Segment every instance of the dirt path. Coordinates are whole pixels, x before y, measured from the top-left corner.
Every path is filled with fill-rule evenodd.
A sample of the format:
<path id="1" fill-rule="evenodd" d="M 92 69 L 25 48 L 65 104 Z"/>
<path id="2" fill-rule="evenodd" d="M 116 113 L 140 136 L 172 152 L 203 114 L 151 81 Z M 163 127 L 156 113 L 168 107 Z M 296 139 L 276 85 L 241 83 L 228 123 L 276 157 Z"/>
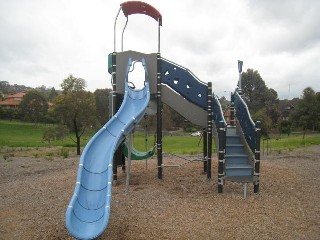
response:
<path id="1" fill-rule="evenodd" d="M 157 180 L 156 159 L 151 159 L 148 163 L 148 170 L 145 170 L 145 161 L 135 161 L 132 165 L 130 193 L 125 194 L 125 175 L 120 173 L 118 182 L 113 188 L 111 216 L 109 226 L 101 239 L 259 239 L 319 239 L 320 233 L 320 209 L 319 205 L 320 193 L 320 147 L 316 146 L 305 149 L 299 149 L 285 155 L 269 156 L 262 161 L 261 172 L 261 190 L 259 194 L 254 194 L 250 185 L 247 199 L 243 199 L 243 185 L 227 182 L 223 194 L 217 194 L 216 159 L 212 169 L 213 179 L 208 181 L 202 171 L 202 163 L 196 162 L 181 168 L 164 168 L 164 180 Z M 76 177 L 78 157 L 74 156 L 64 159 L 56 157 L 51 160 L 29 157 L 11 157 L 5 160 L 0 156 L 0 239 L 71 239 L 66 231 L 64 223 L 65 211 L 73 192 Z M 180 160 L 164 158 L 166 164 L 181 162 Z"/>

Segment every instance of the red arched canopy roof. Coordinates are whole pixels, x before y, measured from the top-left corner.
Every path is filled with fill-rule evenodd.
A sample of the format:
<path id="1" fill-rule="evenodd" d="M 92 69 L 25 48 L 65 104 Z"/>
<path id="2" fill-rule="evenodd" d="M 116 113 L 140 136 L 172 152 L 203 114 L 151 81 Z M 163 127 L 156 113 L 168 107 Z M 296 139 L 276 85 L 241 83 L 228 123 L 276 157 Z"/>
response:
<path id="1" fill-rule="evenodd" d="M 162 16 L 159 11 L 152 6 L 146 3 L 139 1 L 128 1 L 121 4 L 121 7 L 125 16 L 127 17 L 128 15 L 135 14 L 144 14 L 149 16 L 153 18 L 157 21 L 159 21 L 159 24 L 162 25 Z"/>

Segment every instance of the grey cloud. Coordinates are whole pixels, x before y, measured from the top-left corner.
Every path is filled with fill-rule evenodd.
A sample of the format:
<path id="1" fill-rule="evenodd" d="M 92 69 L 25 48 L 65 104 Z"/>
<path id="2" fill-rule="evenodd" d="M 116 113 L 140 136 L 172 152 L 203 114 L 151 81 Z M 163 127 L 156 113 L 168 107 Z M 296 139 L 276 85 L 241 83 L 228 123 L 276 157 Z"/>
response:
<path id="1" fill-rule="evenodd" d="M 265 44 L 261 48 L 266 52 L 270 51 L 279 52 L 283 51 L 292 52 L 301 51 L 307 48 L 311 48 L 320 43 L 320 31 L 317 30 L 320 25 L 319 11 L 320 11 L 320 1 L 302 1 L 304 0 L 292 1 L 288 0 L 282 1 L 270 0 L 272 1 L 251 1 L 249 5 L 252 11 L 253 19 L 256 23 L 257 29 L 264 38 L 260 40 Z"/>

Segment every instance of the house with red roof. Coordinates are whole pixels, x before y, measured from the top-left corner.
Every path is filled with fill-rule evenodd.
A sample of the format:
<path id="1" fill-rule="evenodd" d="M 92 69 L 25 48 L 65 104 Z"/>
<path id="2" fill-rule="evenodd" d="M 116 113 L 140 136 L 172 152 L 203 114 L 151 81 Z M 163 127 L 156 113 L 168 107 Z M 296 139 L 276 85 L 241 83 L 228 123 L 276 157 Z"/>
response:
<path id="1" fill-rule="evenodd" d="M 19 93 L 11 94 L 7 95 L 4 101 L 0 101 L 0 107 L 11 108 L 17 108 L 21 102 L 26 93 L 24 92 L 17 92 Z"/>

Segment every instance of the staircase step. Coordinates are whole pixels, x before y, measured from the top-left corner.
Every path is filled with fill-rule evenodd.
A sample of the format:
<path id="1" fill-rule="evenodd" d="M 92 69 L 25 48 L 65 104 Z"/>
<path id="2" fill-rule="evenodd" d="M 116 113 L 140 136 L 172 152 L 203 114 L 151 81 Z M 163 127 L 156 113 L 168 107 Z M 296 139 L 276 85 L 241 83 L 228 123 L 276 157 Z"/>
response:
<path id="1" fill-rule="evenodd" d="M 244 145 L 242 144 L 230 144 L 230 143 L 226 145 L 226 154 L 240 154 L 244 153 Z"/>
<path id="2" fill-rule="evenodd" d="M 226 132 L 227 136 L 231 135 L 235 136 L 233 135 L 237 135 L 236 131 L 236 127 L 233 127 L 229 126 L 228 125 L 227 130 Z"/>
<path id="3" fill-rule="evenodd" d="M 232 177 L 239 176 L 251 176 L 253 173 L 253 169 L 252 165 L 248 164 L 249 163 L 235 164 L 230 164 L 226 163 L 225 166 L 225 176 L 234 176 Z"/>
<path id="4" fill-rule="evenodd" d="M 247 163 L 241 164 L 243 163 L 234 164 L 230 164 L 226 163 L 225 168 L 228 169 L 232 169 L 239 168 L 241 169 L 248 168 L 252 169 L 252 165 Z"/>
<path id="5" fill-rule="evenodd" d="M 236 158 L 236 157 L 241 158 L 248 158 L 248 155 L 244 153 L 239 153 L 241 154 L 225 154 L 225 157 Z"/>
<path id="6" fill-rule="evenodd" d="M 239 135 L 227 135 L 226 138 L 226 142 L 227 146 L 229 144 L 241 144 L 241 140 Z"/>
<path id="7" fill-rule="evenodd" d="M 225 155 L 226 163 L 229 164 L 250 164 L 249 162 L 249 158 L 247 154 L 243 154 L 244 153 L 240 154 L 227 154 Z"/>
<path id="8" fill-rule="evenodd" d="M 226 145 L 228 148 L 228 146 L 233 147 L 243 147 L 245 146 L 241 143 L 233 143 L 235 144 L 231 143 Z"/>
<path id="9" fill-rule="evenodd" d="M 258 177 L 256 176 L 250 175 L 252 176 L 225 176 L 224 180 L 229 181 L 243 183 L 255 182 L 258 181 Z"/>

